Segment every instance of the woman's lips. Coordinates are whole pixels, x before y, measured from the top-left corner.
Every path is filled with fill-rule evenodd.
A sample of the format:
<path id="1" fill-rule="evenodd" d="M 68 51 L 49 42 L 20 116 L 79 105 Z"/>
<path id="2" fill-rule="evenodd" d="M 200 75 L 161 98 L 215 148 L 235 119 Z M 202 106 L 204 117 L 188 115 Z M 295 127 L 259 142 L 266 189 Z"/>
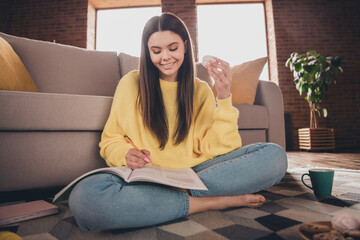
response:
<path id="1" fill-rule="evenodd" d="M 171 69 L 175 63 L 175 62 L 172 63 L 160 64 L 163 68 L 167 69 Z"/>

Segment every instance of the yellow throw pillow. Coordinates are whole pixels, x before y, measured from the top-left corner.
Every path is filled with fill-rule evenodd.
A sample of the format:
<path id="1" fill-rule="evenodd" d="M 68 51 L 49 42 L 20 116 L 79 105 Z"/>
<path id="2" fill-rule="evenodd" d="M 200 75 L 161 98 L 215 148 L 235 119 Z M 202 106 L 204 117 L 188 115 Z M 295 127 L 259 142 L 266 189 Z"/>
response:
<path id="1" fill-rule="evenodd" d="M 0 90 L 20 91 L 37 92 L 38 90 L 31 77 L 29 73 L 18 56 L 13 49 L 10 44 L 1 37 L 0 38 Z"/>
<path id="2" fill-rule="evenodd" d="M 267 61 L 267 57 L 260 58 L 250 61 L 231 67 L 232 75 L 232 87 L 231 85 L 232 103 L 235 104 L 253 104 L 255 99 L 256 91 L 260 75 L 263 69 L 263 68 Z"/>

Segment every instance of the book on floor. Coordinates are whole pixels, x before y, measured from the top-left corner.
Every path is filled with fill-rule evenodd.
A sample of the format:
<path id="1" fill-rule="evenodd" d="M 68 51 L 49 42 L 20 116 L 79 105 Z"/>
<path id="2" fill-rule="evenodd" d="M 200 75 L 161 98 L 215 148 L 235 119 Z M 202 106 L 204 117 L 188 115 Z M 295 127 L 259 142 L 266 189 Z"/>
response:
<path id="1" fill-rule="evenodd" d="M 39 201 L 34 201 L 3 206 L 0 207 L 0 226 L 8 225 L 11 224 L 40 217 L 49 215 L 54 214 L 58 212 L 58 207 L 52 204 L 42 200 L 37 200 Z"/>
<path id="2" fill-rule="evenodd" d="M 58 193 L 54 196 L 53 203 L 69 198 L 68 197 L 72 189 L 79 181 L 88 176 L 93 174 L 100 173 L 110 173 L 118 176 L 122 178 L 127 182 L 134 182 L 138 181 L 149 182 L 157 183 L 179 188 L 187 189 L 208 190 L 197 174 L 190 168 L 180 169 L 172 169 L 155 166 L 148 165 L 144 167 L 132 170 L 128 167 L 124 166 L 120 167 L 109 167 L 97 169 L 91 171 L 84 174 L 77 178 L 69 184 Z"/>

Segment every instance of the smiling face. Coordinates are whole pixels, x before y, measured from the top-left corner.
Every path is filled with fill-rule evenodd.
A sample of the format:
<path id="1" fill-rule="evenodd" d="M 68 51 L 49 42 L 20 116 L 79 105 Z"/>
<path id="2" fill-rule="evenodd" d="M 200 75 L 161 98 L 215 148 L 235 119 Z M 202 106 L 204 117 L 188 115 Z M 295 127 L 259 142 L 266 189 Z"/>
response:
<path id="1" fill-rule="evenodd" d="M 177 77 L 178 71 L 182 64 L 184 60 L 185 49 L 185 45 L 183 41 L 179 35 L 171 31 L 167 30 L 165 31 L 160 31 L 153 33 L 150 37 L 148 41 L 148 47 L 150 54 L 151 59 L 153 64 L 159 69 L 160 73 L 160 78 L 167 81 L 177 81 Z"/>

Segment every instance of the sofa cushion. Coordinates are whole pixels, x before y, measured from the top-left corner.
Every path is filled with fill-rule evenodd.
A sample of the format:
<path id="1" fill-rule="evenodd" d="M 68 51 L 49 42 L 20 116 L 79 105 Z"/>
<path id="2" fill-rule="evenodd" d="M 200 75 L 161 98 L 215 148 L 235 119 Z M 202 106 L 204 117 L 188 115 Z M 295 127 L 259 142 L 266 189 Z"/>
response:
<path id="1" fill-rule="evenodd" d="M 239 110 L 238 127 L 240 129 L 267 129 L 268 127 L 268 112 L 266 107 L 261 105 L 238 104 L 237 104 L 232 105 Z"/>
<path id="2" fill-rule="evenodd" d="M 266 142 L 268 141 L 267 136 L 266 129 L 251 129 L 249 130 L 239 130 L 239 133 L 241 137 L 243 146 L 254 143 L 262 142 Z"/>
<path id="3" fill-rule="evenodd" d="M 140 69 L 139 68 L 139 58 L 134 56 L 129 55 L 125 53 L 119 53 L 119 56 L 118 54 L 120 69 L 121 77 L 125 76 L 128 73 L 134 70 Z"/>
<path id="4" fill-rule="evenodd" d="M 0 33 L 1 37 L 8 41 L 20 58 L 28 70 L 40 92 L 73 94 L 88 95 L 113 96 L 120 77 L 118 60 L 116 52 L 108 52 L 96 51 L 54 43 L 23 38 Z"/>
<path id="5" fill-rule="evenodd" d="M 266 62 L 267 62 L 267 57 L 263 57 L 265 58 L 261 58 L 254 60 L 250 61 L 231 67 L 232 77 L 232 84 L 231 88 L 232 98 L 233 104 L 253 104 L 255 99 L 256 91 L 260 75 Z"/>
<path id="6" fill-rule="evenodd" d="M 23 91 L 37 92 L 37 88 L 32 79 L 29 73 L 19 57 L 14 51 L 10 44 L 4 39 L 0 35 L 0 90 L 4 90 Z"/>
<path id="7" fill-rule="evenodd" d="M 112 102 L 112 97 L 100 96 L 64 94 L 20 92 L 12 91 L 0 91 L 0 107 L 2 116 L 0 119 L 0 130 L 31 130 L 50 131 L 54 130 L 75 131 L 102 131 L 104 127 L 109 114 Z"/>

